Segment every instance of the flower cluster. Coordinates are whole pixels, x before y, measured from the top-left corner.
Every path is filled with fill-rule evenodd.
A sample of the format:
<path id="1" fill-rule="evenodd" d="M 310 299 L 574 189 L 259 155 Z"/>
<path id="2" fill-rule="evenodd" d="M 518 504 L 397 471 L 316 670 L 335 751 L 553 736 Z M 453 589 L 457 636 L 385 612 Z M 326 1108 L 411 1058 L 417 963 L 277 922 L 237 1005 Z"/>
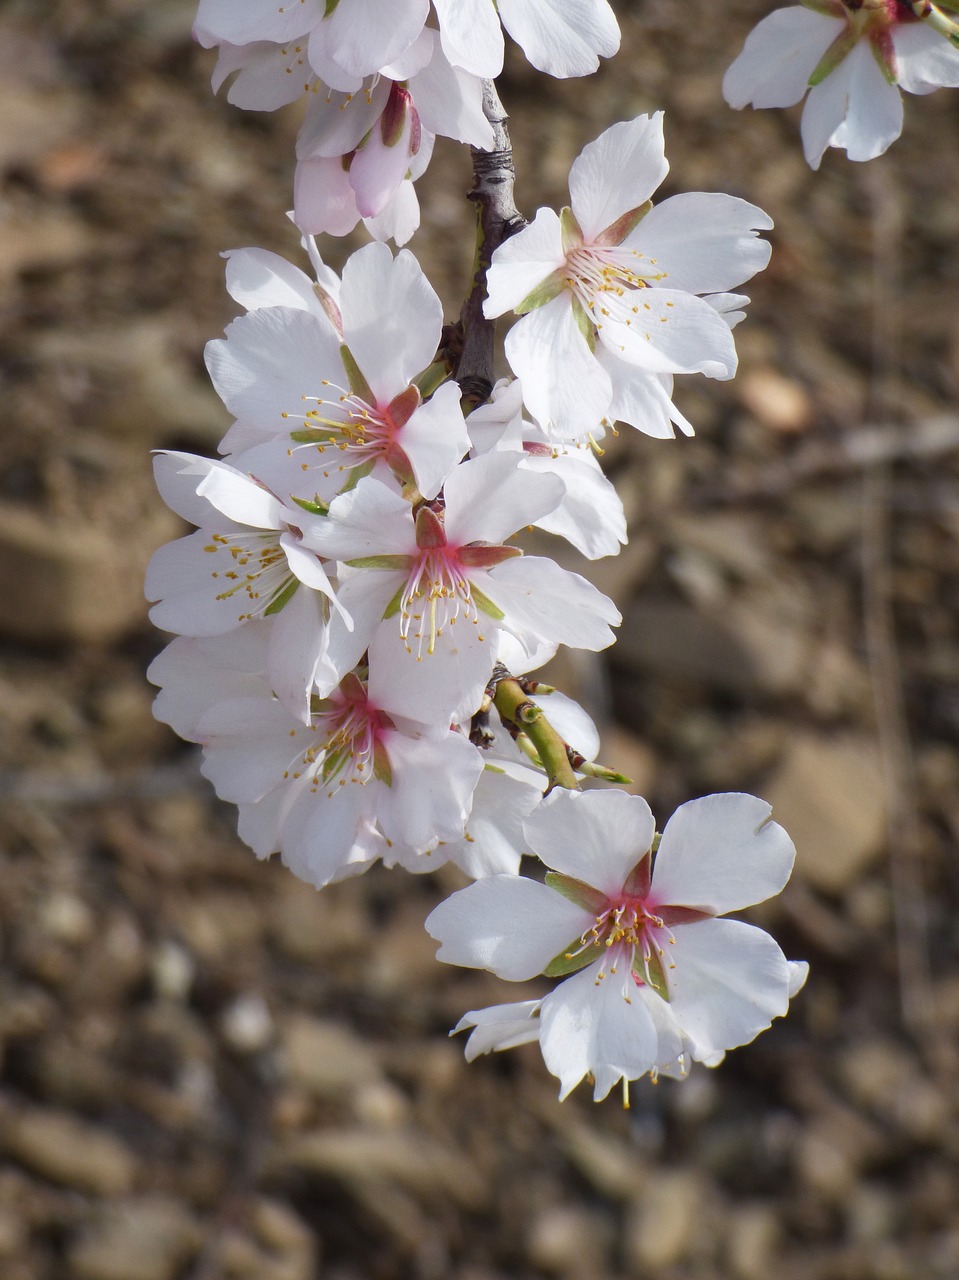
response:
<path id="1" fill-rule="evenodd" d="M 239 834 L 260 858 L 274 855 L 317 888 L 360 873 L 377 861 L 421 873 L 452 860 L 475 882 L 435 909 L 427 924 L 447 962 L 488 968 L 505 979 L 563 978 L 547 996 L 467 1013 L 467 1056 L 537 1040 L 564 1096 L 588 1075 L 598 1097 L 645 1074 L 685 1076 L 691 1062 L 715 1063 L 783 1015 L 806 974 L 760 929 L 721 917 L 780 892 L 792 868 L 793 846 L 761 800 L 742 795 L 709 796 L 681 807 L 658 837 L 647 802 L 619 791 L 579 791 L 583 777 L 627 781 L 595 761 L 599 737 L 583 708 L 531 676 L 562 645 L 597 652 L 612 643 L 620 612 L 587 578 L 522 549 L 516 537 L 531 525 L 566 539 L 587 559 L 616 554 L 627 539 L 623 506 L 596 461 L 597 443 L 617 420 L 659 439 L 693 429 L 671 401 L 674 374 L 732 378 L 738 364 L 732 332 L 748 299 L 735 291 L 768 263 L 770 218 L 756 206 L 724 194 L 688 193 L 652 204 L 667 171 L 661 113 L 617 123 L 584 149 L 571 168 L 569 208 L 539 211 L 530 225 L 503 206 L 478 255 L 474 291 L 458 325 L 444 326 L 442 305 L 413 255 L 402 248 L 419 220 L 413 185 L 440 134 L 502 156 L 507 145 L 490 80 L 503 66 L 503 26 L 537 67 L 559 76 L 588 74 L 619 46 L 618 25 L 604 0 L 433 0 L 364 0 L 200 0 L 196 37 L 219 51 L 214 80 L 237 105 L 265 111 L 307 97 L 298 143 L 294 210 L 310 272 L 260 248 L 227 253 L 227 288 L 242 312 L 205 353 L 214 388 L 233 417 L 215 459 L 166 450 L 154 459 L 160 495 L 195 530 L 157 550 L 146 573 L 152 620 L 176 636 L 151 665 L 156 715 L 202 749 L 204 774 L 238 811 Z M 517 315 L 504 347 L 513 376 L 494 382 L 492 355 L 478 368 L 469 341 L 510 311 Z M 335 272 L 322 260 L 313 234 L 350 232 L 361 218 L 374 238 Z M 544 883 L 520 874 L 524 854 L 548 867 Z"/>
<path id="2" fill-rule="evenodd" d="M 437 134 L 489 150 L 494 136 L 482 110 L 482 78 L 496 77 L 502 69 L 504 45 L 500 22 L 522 47 L 534 66 L 560 78 L 595 72 L 600 56 L 610 56 L 619 48 L 619 27 L 605 0 L 501 0 L 435 0 L 436 30 L 428 27 L 429 0 L 300 0 L 282 6 L 257 0 L 201 0 L 194 31 L 201 44 L 220 50 L 212 81 L 216 91 L 233 75 L 228 100 L 245 109 L 271 111 L 305 96 L 308 108 L 298 141 L 293 212 L 303 232 L 346 235 L 362 219 L 374 238 L 406 243 L 419 224 L 419 206 L 412 184 L 427 167 Z"/>

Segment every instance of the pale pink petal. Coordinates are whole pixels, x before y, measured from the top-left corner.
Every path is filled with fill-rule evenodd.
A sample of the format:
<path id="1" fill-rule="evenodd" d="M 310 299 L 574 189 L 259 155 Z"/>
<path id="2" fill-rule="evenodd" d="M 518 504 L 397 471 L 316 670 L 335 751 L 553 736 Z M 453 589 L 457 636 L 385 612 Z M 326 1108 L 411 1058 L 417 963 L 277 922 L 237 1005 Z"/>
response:
<path id="1" fill-rule="evenodd" d="M 398 137 L 388 145 L 383 141 L 382 120 L 375 125 L 361 147 L 355 152 L 350 168 L 350 183 L 354 191 L 359 212 L 363 218 L 375 217 L 382 213 L 407 175 L 412 157 L 414 116 L 413 108 L 409 104 L 403 115 L 402 129 Z"/>
<path id="2" fill-rule="evenodd" d="M 492 672 L 498 624 L 481 613 L 477 624 L 461 614 L 455 624 L 445 626 L 436 640 L 433 653 L 429 653 L 429 620 L 427 604 L 422 616 L 411 623 L 408 641 L 400 635 L 398 616 L 387 620 L 378 627 L 370 643 L 370 695 L 372 700 L 390 714 L 403 716 L 423 724 L 465 723 L 477 711 Z"/>
<path id="3" fill-rule="evenodd" d="M 423 29 L 429 10 L 428 0 L 341 0 L 320 25 L 325 31 L 328 53 L 347 72 L 361 76 L 374 74 L 398 57 L 410 47 Z"/>
<path id="4" fill-rule="evenodd" d="M 296 226 L 308 235 L 326 233 L 338 236 L 348 235 L 356 225 L 360 218 L 348 171 L 344 169 L 339 157 L 327 158 L 320 157 L 298 161 L 294 176 L 294 211 Z"/>
<path id="5" fill-rule="evenodd" d="M 413 469 L 417 487 L 427 500 L 436 497 L 445 480 L 469 450 L 470 442 L 460 404 L 460 389 L 456 383 L 445 383 L 423 404 L 415 411 L 400 432 L 399 442 Z"/>
<path id="6" fill-rule="evenodd" d="M 277 254 L 257 248 L 246 248 L 224 252 L 221 256 L 227 260 L 226 273 L 226 288 L 231 297 L 248 311 L 266 307 L 285 306 L 308 311 L 325 316 L 315 291 L 313 281 L 302 271 Z"/>

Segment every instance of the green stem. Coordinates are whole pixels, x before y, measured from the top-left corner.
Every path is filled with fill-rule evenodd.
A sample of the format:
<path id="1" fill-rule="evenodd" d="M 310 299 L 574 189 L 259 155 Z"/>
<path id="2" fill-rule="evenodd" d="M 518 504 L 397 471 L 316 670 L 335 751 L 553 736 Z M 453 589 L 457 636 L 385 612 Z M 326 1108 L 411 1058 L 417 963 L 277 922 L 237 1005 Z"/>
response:
<path id="1" fill-rule="evenodd" d="M 557 786 L 572 790 L 579 789 L 577 778 L 568 758 L 566 743 L 549 722 L 543 710 L 528 697 L 518 681 L 511 677 L 498 681 L 493 701 L 498 713 L 526 735 L 533 744 L 549 780 L 548 791 Z"/>

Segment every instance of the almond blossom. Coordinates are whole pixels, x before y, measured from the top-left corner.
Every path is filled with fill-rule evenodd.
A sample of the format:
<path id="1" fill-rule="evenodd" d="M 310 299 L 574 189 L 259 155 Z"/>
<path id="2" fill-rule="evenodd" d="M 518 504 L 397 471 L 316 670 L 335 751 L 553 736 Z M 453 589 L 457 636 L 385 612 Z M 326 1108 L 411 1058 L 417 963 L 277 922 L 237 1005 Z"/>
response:
<path id="1" fill-rule="evenodd" d="M 278 851 L 294 873 L 318 886 L 361 870 L 392 848 L 401 848 L 406 859 L 429 850 L 441 840 L 460 840 L 483 765 L 480 753 L 459 731 L 424 726 L 388 715 L 372 700 L 362 675 L 352 672 L 324 699 L 313 698 L 307 723 L 293 718 L 272 692 L 263 668 L 269 639 L 265 623 L 257 623 L 239 638 L 175 640 L 151 666 L 148 677 L 163 688 L 154 713 L 204 748 L 202 771 L 213 783 L 219 796 L 239 806 L 239 834 L 260 858 Z"/>
<path id="2" fill-rule="evenodd" d="M 327 621 L 330 606 L 342 612 L 322 559 L 308 547 L 304 534 L 319 519 L 294 504 L 286 505 L 249 476 L 225 463 L 171 451 L 156 456 L 154 469 L 158 488 L 171 509 L 199 527 L 197 532 L 164 545 L 155 552 L 146 571 L 145 594 L 155 603 L 149 615 L 156 626 L 187 636 L 220 636 L 257 618 L 271 619 L 265 663 L 274 690 L 291 713 L 306 720 L 311 693 L 317 684 L 327 693 L 341 676 L 329 655 Z M 352 620 L 342 617 L 344 627 L 352 629 Z"/>
<path id="3" fill-rule="evenodd" d="M 560 214 L 540 208 L 533 222 L 496 249 L 488 275 L 487 317 L 497 317 L 511 310 L 521 317 L 506 337 L 506 356 L 522 383 L 526 404 L 538 422 L 564 436 L 604 420 L 614 411 L 643 430 L 645 399 L 654 398 L 653 418 L 658 423 L 672 374 L 699 372 L 722 380 L 734 376 L 737 360 L 724 298 L 715 306 L 707 295 L 723 295 L 766 266 L 771 248 L 756 233 L 773 225 L 761 209 L 731 196 L 701 193 L 678 195 L 653 208 L 649 199 L 667 174 L 661 113 L 614 125 L 584 149 L 570 170 L 571 205 Z M 638 402 L 631 404 L 628 388 L 641 388 Z M 614 387 L 610 366 L 628 387 Z"/>
<path id="4" fill-rule="evenodd" d="M 435 497 L 446 473 L 470 448 L 456 383 L 445 383 L 425 402 L 415 380 L 432 363 L 442 331 L 442 305 L 412 254 L 402 250 L 395 258 L 385 245 L 371 244 L 350 256 L 334 299 L 325 288 L 326 305 L 258 307 L 228 325 L 225 338 L 207 344 L 207 363 L 215 389 L 238 420 L 221 443 L 237 467 L 255 472 L 274 492 L 327 501 L 348 484 L 355 468 L 372 467 L 415 483 L 423 496 Z"/>
<path id="5" fill-rule="evenodd" d="M 444 481 L 442 501 L 418 504 L 415 513 L 407 501 L 370 477 L 331 502 L 328 519 L 312 532 L 311 547 L 339 564 L 339 601 L 356 624 L 352 639 L 357 661 L 365 648 L 369 650 L 371 692 L 385 709 L 428 722 L 465 722 L 478 708 L 492 671 L 501 633 L 509 633 L 529 656 L 544 642 L 593 649 L 606 648 L 621 617 L 613 604 L 586 580 L 541 557 L 525 556 L 506 540 L 559 504 L 565 491 L 559 478 L 521 470 L 522 455 L 494 452 L 457 465 Z"/>
<path id="6" fill-rule="evenodd" d="M 539 1038 L 546 1065 L 560 1079 L 563 1098 L 589 1073 L 599 1100 L 619 1080 L 632 1080 L 648 1073 L 685 1074 L 690 1059 L 714 1063 L 728 1049 L 747 1043 L 785 1011 L 805 977 L 806 966 L 788 962 L 775 942 L 759 928 L 719 917 L 768 898 L 783 889 L 792 867 L 794 848 L 785 831 L 770 819 L 770 805 L 740 793 L 708 796 L 681 806 L 669 821 L 654 853 L 655 822 L 644 799 L 620 792 L 555 790 L 523 824 L 527 845 L 551 870 L 543 884 L 517 876 L 494 876 L 458 892 L 431 912 L 426 928 L 441 944 L 437 957 L 450 963 L 486 968 L 511 981 L 572 974 L 541 1001 Z"/>
<path id="7" fill-rule="evenodd" d="M 900 90 L 924 95 L 941 86 L 959 88 L 959 22 L 959 4 L 946 0 L 936 5 L 919 0 L 914 5 L 903 0 L 804 0 L 804 5 L 775 10 L 757 25 L 723 79 L 723 95 L 732 107 L 786 107 L 800 101 L 808 93 L 802 114 L 801 131 L 806 161 L 817 170 L 827 147 L 843 148 L 852 161 L 867 161 L 883 153 L 903 130 L 903 108 Z"/>

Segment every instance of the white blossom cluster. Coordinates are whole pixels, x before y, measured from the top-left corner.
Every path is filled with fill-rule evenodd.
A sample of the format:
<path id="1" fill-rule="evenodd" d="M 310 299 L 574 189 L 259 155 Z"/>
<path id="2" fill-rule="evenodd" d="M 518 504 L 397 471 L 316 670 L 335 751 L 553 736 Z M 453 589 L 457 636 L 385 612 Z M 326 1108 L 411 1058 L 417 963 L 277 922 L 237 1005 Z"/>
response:
<path id="1" fill-rule="evenodd" d="M 734 329 L 748 300 L 738 290 L 768 263 L 770 218 L 753 204 L 721 193 L 684 193 L 653 203 L 667 172 L 661 112 L 616 123 L 583 149 L 569 172 L 569 206 L 514 221 L 492 252 L 478 325 L 511 316 L 504 352 L 510 372 L 477 407 L 436 294 L 405 243 L 419 222 L 414 185 L 439 134 L 488 152 L 503 145 L 491 107 L 491 81 L 503 67 L 503 26 L 537 68 L 558 76 L 587 75 L 619 46 L 619 27 L 603 0 L 393 0 L 200 0 L 196 38 L 218 51 L 214 87 L 231 77 L 230 101 L 260 111 L 308 98 L 298 142 L 294 213 L 310 270 L 255 247 L 227 253 L 227 288 L 242 312 L 206 350 L 211 382 L 233 418 L 215 460 L 167 450 L 155 458 L 162 498 L 196 530 L 156 551 L 145 583 L 155 623 L 176 636 L 151 666 L 157 716 L 203 749 L 203 770 L 220 796 L 238 806 L 240 835 L 259 857 L 274 855 L 317 888 L 360 873 L 377 861 L 421 873 L 453 860 L 474 882 L 434 909 L 426 924 L 445 962 L 488 969 L 505 980 L 556 979 L 548 994 L 466 1013 L 467 1057 L 537 1040 L 564 1097 L 587 1076 L 597 1098 L 644 1075 L 685 1077 L 694 1061 L 712 1066 L 782 1016 L 807 975 L 762 929 L 725 917 L 781 891 L 796 851 L 764 801 L 741 793 L 708 796 L 682 805 L 659 833 L 646 801 L 613 788 L 580 790 L 583 778 L 624 779 L 594 762 L 600 742 L 584 709 L 532 676 L 563 645 L 597 652 L 612 642 L 620 613 L 585 577 L 521 550 L 516 536 L 531 525 L 566 539 L 587 559 L 616 554 L 627 539 L 623 506 L 596 462 L 596 444 L 617 421 L 664 441 L 693 428 L 672 402 L 674 375 L 735 376 Z M 902 125 L 898 86 L 916 93 L 959 81 L 953 1 L 815 0 L 767 16 L 727 74 L 725 92 L 732 105 L 788 105 L 810 91 L 802 122 L 807 159 L 816 167 L 827 145 L 845 147 L 854 160 L 882 151 Z M 362 218 L 373 238 L 336 273 L 322 260 L 314 235 L 349 233 Z M 538 877 L 521 874 L 524 855 L 542 865 Z"/>

